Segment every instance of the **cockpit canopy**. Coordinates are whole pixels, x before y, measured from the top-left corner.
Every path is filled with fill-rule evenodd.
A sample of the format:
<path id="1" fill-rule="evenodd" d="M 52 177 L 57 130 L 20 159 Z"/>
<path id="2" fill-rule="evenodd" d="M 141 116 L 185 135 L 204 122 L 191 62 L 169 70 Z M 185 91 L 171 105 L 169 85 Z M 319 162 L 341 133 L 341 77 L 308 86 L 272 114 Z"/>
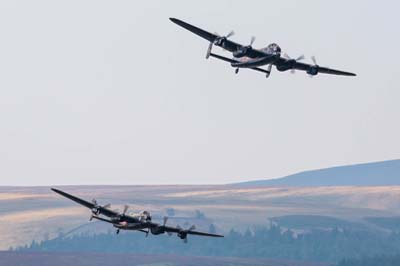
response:
<path id="1" fill-rule="evenodd" d="M 279 54 L 281 53 L 281 49 L 278 44 L 274 43 L 271 44 L 267 46 L 267 47 L 263 49 L 264 52 L 270 54 Z"/>
<path id="2" fill-rule="evenodd" d="M 142 211 L 140 214 L 141 220 L 150 221 L 151 221 L 151 217 L 150 212 L 146 211 Z"/>

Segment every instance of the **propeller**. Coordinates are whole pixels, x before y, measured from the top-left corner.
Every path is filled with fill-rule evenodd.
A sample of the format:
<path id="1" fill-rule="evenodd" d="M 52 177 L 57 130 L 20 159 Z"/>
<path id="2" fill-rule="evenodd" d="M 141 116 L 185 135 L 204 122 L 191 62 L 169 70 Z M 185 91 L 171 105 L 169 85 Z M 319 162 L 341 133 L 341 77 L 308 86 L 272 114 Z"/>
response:
<path id="1" fill-rule="evenodd" d="M 183 228 L 179 225 L 178 225 L 175 227 L 179 230 L 178 235 L 178 237 L 182 239 L 185 242 L 183 243 L 187 243 L 188 240 L 187 239 L 188 232 L 193 231 L 191 230 L 195 230 L 195 225 L 190 226 L 188 229 L 181 229 Z"/>
<path id="2" fill-rule="evenodd" d="M 251 37 L 250 46 L 252 46 L 256 39 L 256 37 L 254 36 Z"/>
<path id="3" fill-rule="evenodd" d="M 123 210 L 122 215 L 125 215 L 127 211 L 129 208 L 129 206 L 128 205 L 124 205 L 124 209 Z"/>
<path id="4" fill-rule="evenodd" d="M 304 55 L 300 55 L 300 56 L 293 60 L 298 61 L 305 59 L 305 56 Z M 283 57 L 289 60 L 293 59 L 286 53 L 285 54 L 284 52 Z"/>
<path id="5" fill-rule="evenodd" d="M 266 78 L 268 78 L 270 76 L 272 69 L 272 64 L 269 64 L 267 68 Z"/>
<path id="6" fill-rule="evenodd" d="M 243 53 L 245 54 L 249 51 L 253 49 L 252 46 L 256 39 L 256 37 L 254 36 L 252 36 L 250 42 L 250 44 L 249 45 L 244 47 L 244 49 Z"/>
<path id="7" fill-rule="evenodd" d="M 208 47 L 206 55 L 206 59 L 208 59 L 210 56 L 213 45 L 213 42 L 210 42 Z"/>
<path id="8" fill-rule="evenodd" d="M 305 56 L 303 55 L 298 56 L 296 59 L 292 59 L 287 53 L 284 53 L 283 57 L 288 60 L 293 60 L 297 62 L 298 61 L 304 60 L 305 58 Z M 290 71 L 293 75 L 295 73 L 295 69 L 291 69 Z"/>
<path id="9" fill-rule="evenodd" d="M 161 225 L 165 227 L 169 217 L 165 216 L 163 218 L 163 225 Z M 167 232 L 168 236 L 171 236 L 172 234 L 173 233 L 169 231 Z"/>
<path id="10" fill-rule="evenodd" d="M 122 219 L 126 214 L 126 213 L 129 208 L 129 207 L 128 205 L 124 205 L 124 208 L 122 213 L 118 214 L 115 218 L 116 221 L 122 221 Z M 118 212 L 118 210 L 115 211 Z"/>
<path id="11" fill-rule="evenodd" d="M 111 205 L 112 204 L 108 203 L 102 206 L 99 206 L 96 199 L 92 199 L 92 201 L 91 201 L 94 206 L 94 208 L 100 208 L 98 207 L 107 208 L 111 207 Z"/>
<path id="12" fill-rule="evenodd" d="M 228 34 L 224 36 L 221 36 L 217 33 L 213 33 L 217 36 L 214 41 L 209 44 L 206 55 L 206 59 L 208 59 L 210 56 L 212 49 L 212 48 L 214 44 L 218 45 L 222 45 L 225 40 L 231 37 L 235 34 L 233 30 L 228 33 Z"/>
<path id="13" fill-rule="evenodd" d="M 89 220 L 90 222 L 92 219 L 93 215 L 97 215 L 99 213 L 99 209 L 98 209 L 99 207 L 97 203 L 96 199 L 92 199 L 93 208 L 91 210 L 92 214 Z"/>
<path id="14" fill-rule="evenodd" d="M 314 65 L 310 67 L 310 69 L 306 72 L 308 73 L 310 78 L 311 78 L 316 75 L 318 74 L 319 66 L 317 63 L 316 57 L 315 56 L 311 56 L 311 60 L 312 60 Z"/>
<path id="15" fill-rule="evenodd" d="M 93 207 L 91 211 L 92 211 L 92 215 L 97 215 L 99 214 L 99 210 L 100 206 L 98 205 L 97 200 L 93 198 L 92 201 Z M 91 221 L 91 218 L 90 219 Z"/>
<path id="16" fill-rule="evenodd" d="M 193 226 L 189 227 L 189 229 L 183 231 L 185 231 L 185 236 L 183 240 L 185 244 L 188 242 L 187 233 L 190 231 L 195 230 L 196 226 L 195 228 L 195 225 L 191 225 Z"/>
<path id="17" fill-rule="evenodd" d="M 100 208 L 104 208 L 106 209 L 110 207 L 111 207 L 111 203 L 110 205 L 109 203 L 102 206 L 99 206 L 96 199 L 92 199 L 92 201 L 91 201 L 93 205 L 93 207 L 91 211 L 92 211 L 92 214 L 90 218 L 89 217 L 89 221 L 92 221 L 93 217 L 94 216 L 99 214 L 100 212 Z"/>
<path id="18" fill-rule="evenodd" d="M 253 48 L 252 46 L 256 39 L 254 36 L 252 36 L 250 41 L 249 45 L 245 46 L 240 46 L 237 50 L 232 52 L 233 56 L 236 58 L 240 58 L 248 55 L 249 52 L 253 50 Z M 235 72 L 237 74 L 238 72 L 238 68 Z"/>
<path id="19" fill-rule="evenodd" d="M 317 65 L 316 57 L 315 56 L 311 56 L 311 60 L 313 61 L 314 65 Z"/>
<path id="20" fill-rule="evenodd" d="M 232 31 L 228 33 L 225 37 L 228 38 L 232 37 L 235 33 L 233 30 Z"/>

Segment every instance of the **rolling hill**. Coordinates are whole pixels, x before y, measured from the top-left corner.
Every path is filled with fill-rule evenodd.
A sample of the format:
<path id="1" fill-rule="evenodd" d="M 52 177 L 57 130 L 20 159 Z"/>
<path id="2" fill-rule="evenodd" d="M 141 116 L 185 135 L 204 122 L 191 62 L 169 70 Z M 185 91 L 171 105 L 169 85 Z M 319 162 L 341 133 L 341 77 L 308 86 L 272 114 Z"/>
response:
<path id="1" fill-rule="evenodd" d="M 270 218 L 283 217 L 279 221 L 299 222 L 304 223 L 304 218 L 315 220 L 315 217 L 331 217 L 353 223 L 367 223 L 381 228 L 392 229 L 383 218 L 392 219 L 400 216 L 400 160 L 389 161 L 308 171 L 274 180 L 263 180 L 231 185 L 193 185 L 145 186 L 68 186 L 59 188 L 89 200 L 95 197 L 101 203 L 112 203 L 114 208 L 121 208 L 125 204 L 129 204 L 132 211 L 150 210 L 155 219 L 160 221 L 168 208 L 174 208 L 176 215 L 168 220 L 173 224 L 196 224 L 201 230 L 208 230 L 210 223 L 214 224 L 220 232 L 225 233 L 234 228 L 243 231 L 252 226 L 265 225 Z M 0 187 L 0 230 L 1 238 L 0 249 L 6 249 L 30 243 L 33 239 L 38 240 L 54 237 L 61 233 L 65 233 L 79 229 L 79 232 L 106 232 L 111 227 L 94 223 L 88 223 L 89 211 L 73 202 L 55 195 L 48 187 Z M 206 218 L 196 219 L 196 209 L 205 214 Z"/>
<path id="2" fill-rule="evenodd" d="M 267 224 L 269 218 L 291 215 L 309 215 L 328 216 L 351 222 L 365 222 L 364 217 L 400 217 L 400 186 L 359 187 L 355 186 L 327 187 L 267 187 L 209 186 L 77 186 L 59 188 L 89 200 L 95 197 L 100 204 L 111 203 L 113 208 L 120 208 L 127 203 L 132 211 L 150 210 L 156 221 L 161 221 L 166 212 L 166 208 L 174 208 L 175 216 L 170 218 L 168 223 L 185 225 L 184 216 L 188 224 L 196 224 L 200 230 L 208 230 L 208 226 L 211 222 L 216 226 L 218 232 L 227 233 L 232 228 L 243 231 L 250 227 Z M 0 249 L 6 249 L 31 243 L 33 239 L 39 241 L 48 238 L 52 239 L 61 233 L 65 234 L 72 231 L 97 233 L 106 232 L 111 229 L 108 224 L 88 222 L 90 211 L 69 200 L 56 195 L 47 187 L 0 187 L 0 232 L 1 238 Z M 195 214 L 196 209 L 207 215 L 201 219 L 196 219 Z"/>
<path id="3" fill-rule="evenodd" d="M 280 178 L 274 179 L 250 181 L 236 184 L 242 186 L 290 186 L 301 187 L 340 186 L 389 186 L 400 185 L 400 160 L 389 160 L 391 161 L 386 161 L 335 167 L 316 170 L 306 171 Z"/>

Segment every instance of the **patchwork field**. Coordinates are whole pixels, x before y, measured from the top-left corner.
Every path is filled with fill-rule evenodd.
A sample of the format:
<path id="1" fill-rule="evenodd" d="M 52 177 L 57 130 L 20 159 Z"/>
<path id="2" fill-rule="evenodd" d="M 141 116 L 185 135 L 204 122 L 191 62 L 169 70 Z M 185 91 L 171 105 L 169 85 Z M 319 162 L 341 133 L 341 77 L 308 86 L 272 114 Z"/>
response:
<path id="1" fill-rule="evenodd" d="M 63 190 L 89 200 L 96 198 L 100 204 L 112 203 L 112 208 L 121 209 L 122 204 L 129 204 L 131 211 L 138 212 L 142 210 L 149 210 L 156 220 L 166 215 L 166 208 L 174 208 L 176 215 L 169 220 L 170 224 L 195 223 L 201 230 L 207 230 L 210 223 L 214 223 L 220 233 L 226 232 L 233 228 L 243 230 L 248 227 L 269 224 L 268 218 L 289 215 L 315 215 L 330 216 L 352 222 L 368 223 L 365 217 L 387 217 L 400 216 L 400 186 L 357 187 L 263 187 L 219 186 L 82 186 L 78 187 L 58 187 Z M 72 230 L 90 232 L 112 229 L 109 225 L 97 222 L 89 224 L 90 211 L 54 193 L 47 187 L 0 187 L 0 230 L 1 238 L 0 249 L 7 249 L 11 246 L 18 246 L 30 243 L 33 239 L 38 240 L 54 237 L 61 233 L 65 234 Z M 196 217 L 196 209 L 204 213 L 206 217 Z"/>

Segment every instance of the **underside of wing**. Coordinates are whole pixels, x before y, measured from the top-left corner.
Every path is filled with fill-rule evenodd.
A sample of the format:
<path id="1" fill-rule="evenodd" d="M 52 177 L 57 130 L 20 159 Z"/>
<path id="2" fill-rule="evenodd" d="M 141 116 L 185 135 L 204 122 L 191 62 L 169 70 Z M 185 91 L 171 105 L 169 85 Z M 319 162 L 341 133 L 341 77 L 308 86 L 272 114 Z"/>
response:
<path id="1" fill-rule="evenodd" d="M 54 188 L 51 188 L 51 190 L 73 201 L 86 207 L 90 209 L 94 209 L 95 208 L 97 209 L 99 214 L 102 214 L 109 217 L 114 217 L 118 215 L 118 213 L 107 208 L 101 206 L 97 206 L 96 204 L 87 201 L 65 192 Z"/>
<path id="2" fill-rule="evenodd" d="M 225 237 L 222 235 L 214 234 L 201 232 L 195 231 L 188 231 L 188 234 L 195 235 L 203 236 L 214 237 Z"/>
<path id="3" fill-rule="evenodd" d="M 324 67 L 319 67 L 318 72 L 320 73 L 336 75 L 351 76 L 356 76 L 356 74 L 354 73 L 338 70 L 328 68 Z"/>
<path id="4" fill-rule="evenodd" d="M 215 34 L 213 34 L 197 27 L 180 20 L 175 18 L 170 18 L 171 21 L 180 26 L 203 38 L 209 41 L 210 42 L 214 42 L 215 40 L 218 36 Z"/>
<path id="5" fill-rule="evenodd" d="M 201 232 L 190 230 L 185 230 L 181 228 L 177 228 L 168 226 L 165 226 L 165 232 L 176 233 L 180 233 L 185 232 L 186 234 L 202 236 L 215 237 L 225 237 L 222 235 L 214 234 Z"/>
<path id="6" fill-rule="evenodd" d="M 181 20 L 174 18 L 170 18 L 171 21 L 178 25 L 207 40 L 212 43 L 213 43 L 219 38 L 223 38 L 223 42 L 220 43 L 216 42 L 215 45 L 222 47 L 222 48 L 231 52 L 235 52 L 243 48 L 244 46 L 230 40 L 225 37 L 214 34 L 187 23 Z M 262 52 L 256 49 L 250 49 L 246 55 L 252 58 L 261 57 L 266 55 Z"/>
<path id="7" fill-rule="evenodd" d="M 338 70 L 333 69 L 325 67 L 320 67 L 322 66 L 308 64 L 300 62 L 296 62 L 293 66 L 293 70 L 294 69 L 305 71 L 309 74 L 311 75 L 315 75 L 320 73 L 327 74 L 335 75 L 350 76 L 356 76 L 356 74 L 349 72 Z"/>
<path id="8" fill-rule="evenodd" d="M 177 228 L 169 226 L 164 226 L 165 232 L 175 233 L 179 233 L 182 229 L 181 228 Z"/>
<path id="9" fill-rule="evenodd" d="M 73 201 L 86 207 L 91 209 L 94 208 L 95 205 L 92 203 L 77 197 L 60 190 L 53 188 L 51 188 L 51 190 Z"/>

